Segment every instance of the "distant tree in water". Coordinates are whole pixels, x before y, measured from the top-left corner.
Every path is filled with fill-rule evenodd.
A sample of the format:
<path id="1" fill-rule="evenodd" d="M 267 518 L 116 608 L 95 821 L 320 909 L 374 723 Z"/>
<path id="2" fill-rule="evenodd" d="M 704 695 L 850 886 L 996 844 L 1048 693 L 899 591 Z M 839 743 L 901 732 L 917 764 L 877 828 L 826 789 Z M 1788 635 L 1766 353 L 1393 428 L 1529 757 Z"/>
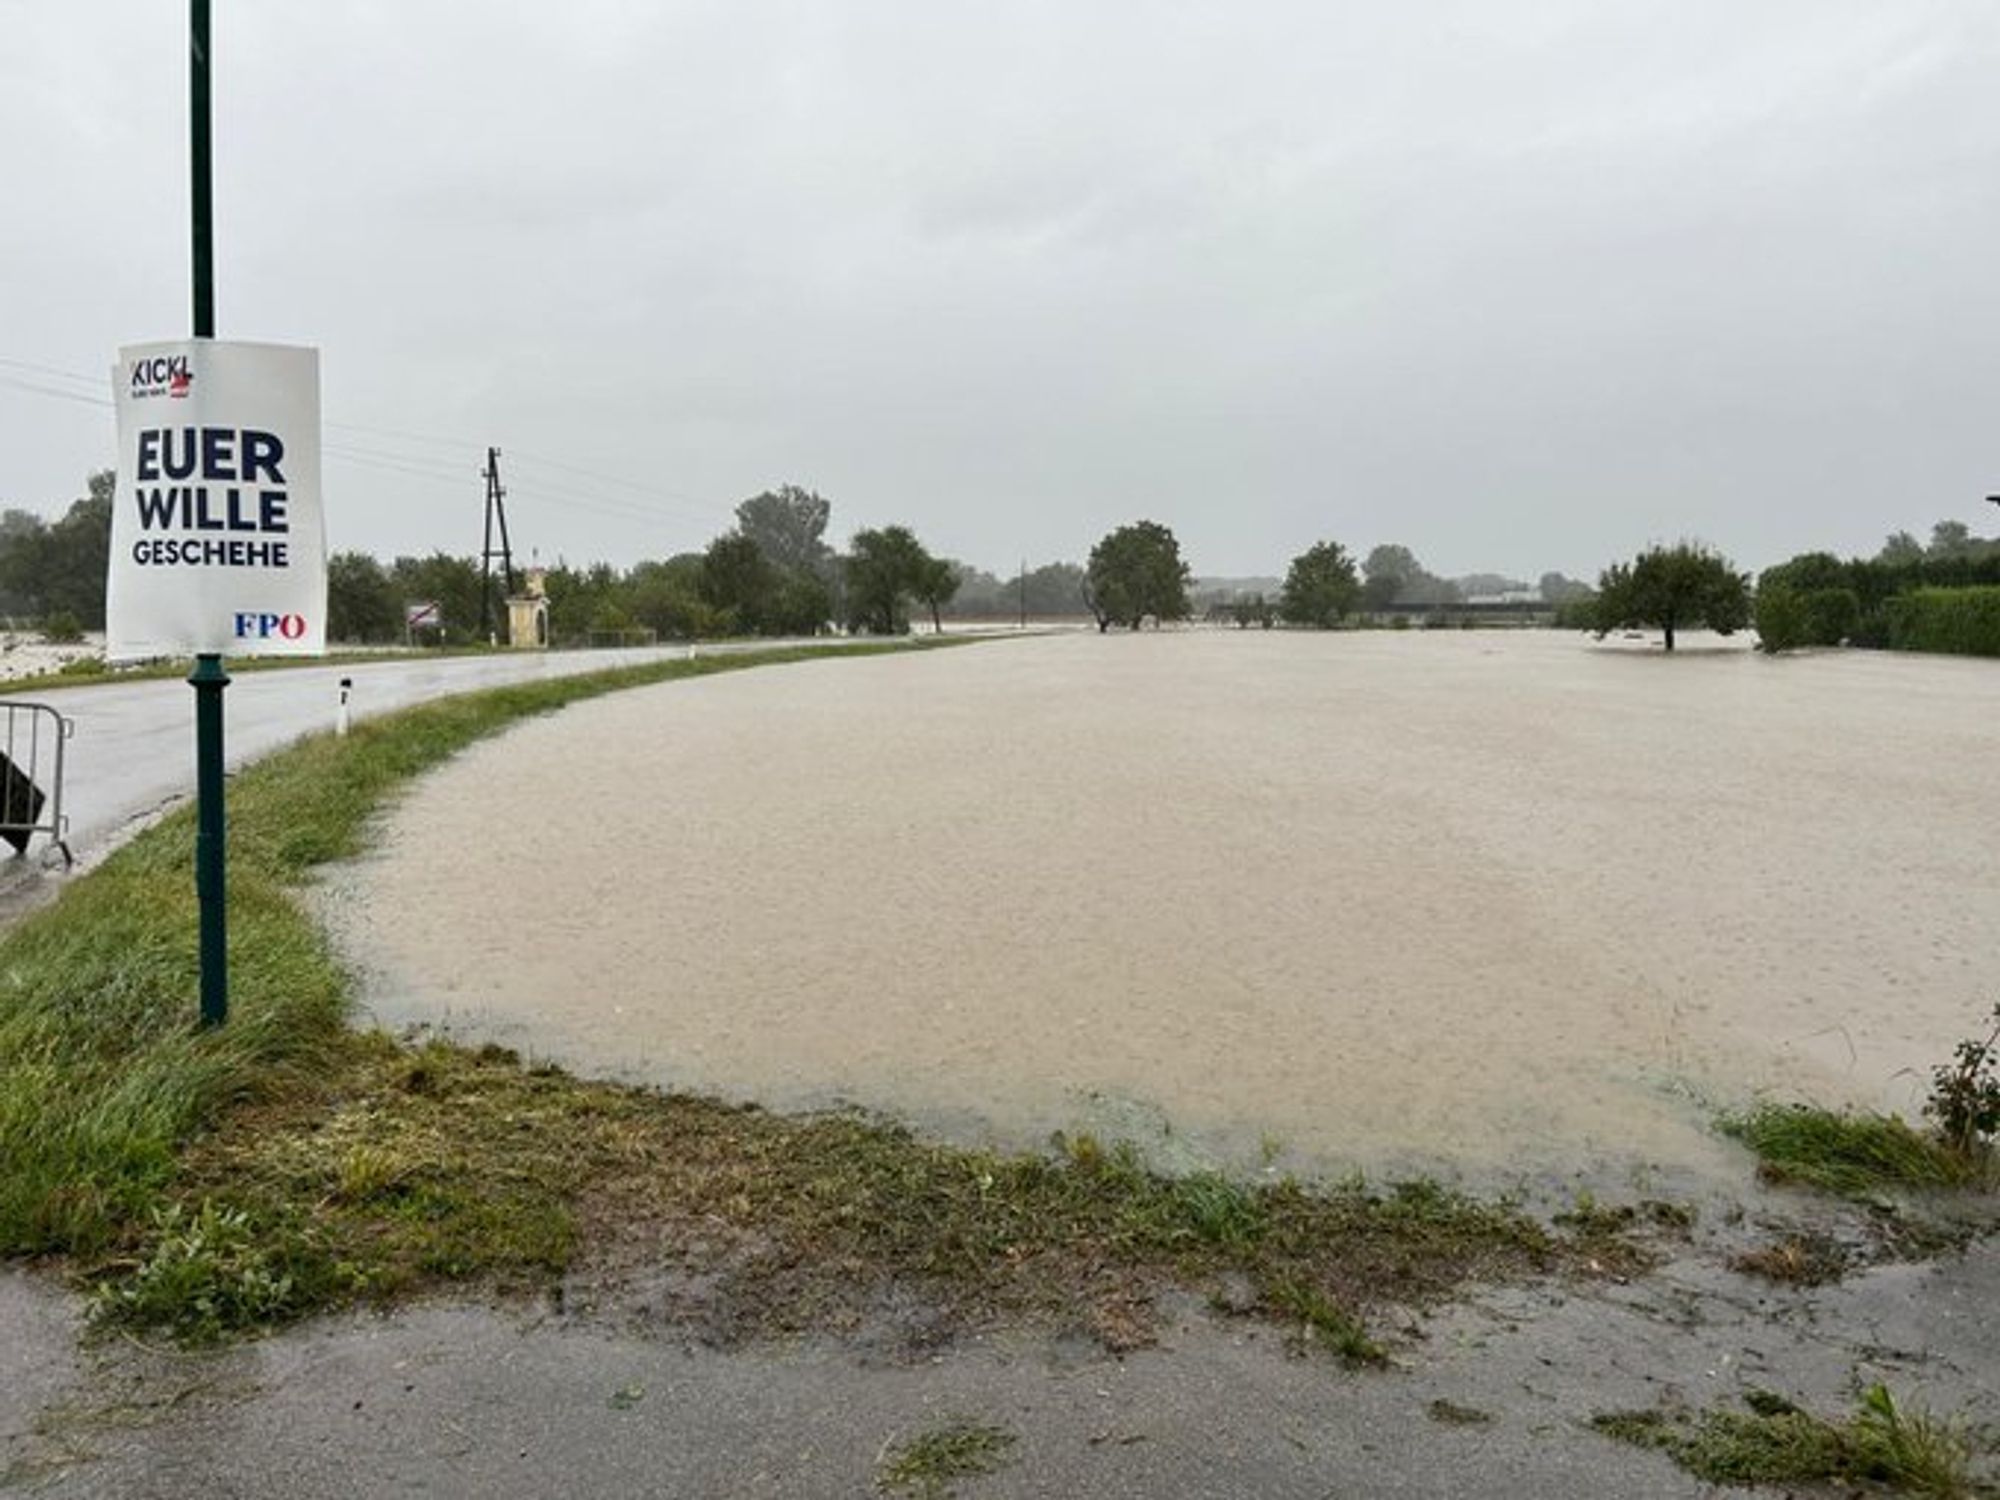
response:
<path id="1" fill-rule="evenodd" d="M 1663 630 L 1666 650 L 1674 650 L 1677 630 L 1704 626 L 1726 636 L 1750 622 L 1750 600 L 1747 576 L 1736 571 L 1723 556 L 1689 542 L 1669 548 L 1653 547 L 1628 564 L 1613 564 L 1600 575 L 1597 608 L 1597 629 L 1600 637 L 1613 629 L 1654 627 Z"/>
<path id="2" fill-rule="evenodd" d="M 1192 610 L 1187 590 L 1192 573 L 1180 554 L 1177 540 L 1170 529 L 1153 521 L 1140 521 L 1109 532 L 1092 550 L 1084 578 L 1084 598 L 1102 632 L 1115 622 L 1137 629 L 1148 615 L 1162 621 L 1186 619 Z"/>
<path id="3" fill-rule="evenodd" d="M 927 589 L 938 590 L 944 586 L 936 571 L 940 561 L 931 557 L 908 526 L 895 525 L 856 532 L 844 562 L 847 619 L 850 628 L 878 635 L 901 635 L 909 631 L 908 604 L 912 598 L 923 598 Z"/>
<path id="4" fill-rule="evenodd" d="M 1589 584 L 1580 580 L 1571 579 L 1559 571 L 1553 571 L 1542 574 L 1537 588 L 1544 602 L 1560 607 L 1573 601 L 1592 597 L 1594 592 Z"/>
<path id="5" fill-rule="evenodd" d="M 1081 593 L 1083 569 L 1074 563 L 1058 562 L 1036 567 L 1015 575 L 1003 577 L 960 561 L 952 562 L 959 582 L 954 596 L 943 602 L 942 613 L 949 618 L 1015 618 L 1022 614 L 1034 617 L 1075 616 L 1083 612 Z"/>
<path id="6" fill-rule="evenodd" d="M 1290 624 L 1331 629 L 1345 617 L 1360 598 L 1362 590 L 1354 562 L 1338 542 L 1321 541 L 1292 559 L 1280 596 L 1279 613 Z"/>
<path id="7" fill-rule="evenodd" d="M 1399 604 L 1454 604 L 1460 602 L 1460 592 L 1456 584 L 1427 572 L 1408 547 L 1398 544 L 1382 544 L 1371 549 L 1361 567 L 1364 576 L 1363 599 L 1368 610 L 1380 612 Z"/>
<path id="8" fill-rule="evenodd" d="M 961 575 L 959 569 L 950 560 L 926 556 L 914 579 L 913 594 L 929 608 L 935 633 L 942 633 L 941 610 L 955 595 L 960 587 Z"/>
<path id="9" fill-rule="evenodd" d="M 1239 629 L 1246 629 L 1255 624 L 1266 630 L 1271 629 L 1276 621 L 1278 611 L 1267 599 L 1263 593 L 1259 592 L 1245 598 L 1237 599 L 1228 609 Z"/>

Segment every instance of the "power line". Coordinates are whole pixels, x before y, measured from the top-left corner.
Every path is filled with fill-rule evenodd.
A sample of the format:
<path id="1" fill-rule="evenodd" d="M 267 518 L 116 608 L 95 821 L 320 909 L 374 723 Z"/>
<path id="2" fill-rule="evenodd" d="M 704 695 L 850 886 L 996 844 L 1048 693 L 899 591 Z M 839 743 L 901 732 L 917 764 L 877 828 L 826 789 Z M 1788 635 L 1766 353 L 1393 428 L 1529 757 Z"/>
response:
<path id="1" fill-rule="evenodd" d="M 653 524 L 668 520 L 661 513 L 711 524 L 723 518 L 728 508 L 691 495 L 574 464 L 544 455 L 513 450 L 516 459 L 614 486 L 654 502 L 650 506 L 622 496 L 580 495 L 571 489 L 532 481 L 510 487 L 515 496 L 562 509 L 582 510 L 608 519 Z M 448 470 L 430 457 L 329 441 L 322 445 L 325 455 L 375 469 L 456 484 L 480 469 Z M 475 449 L 479 446 L 459 438 L 414 430 L 326 420 L 327 429 L 374 435 L 437 446 Z M 0 384 L 31 393 L 103 408 L 113 405 L 109 397 L 67 390 L 0 372 Z M 0 356 L 0 364 L 101 390 L 103 378 L 8 356 Z"/>

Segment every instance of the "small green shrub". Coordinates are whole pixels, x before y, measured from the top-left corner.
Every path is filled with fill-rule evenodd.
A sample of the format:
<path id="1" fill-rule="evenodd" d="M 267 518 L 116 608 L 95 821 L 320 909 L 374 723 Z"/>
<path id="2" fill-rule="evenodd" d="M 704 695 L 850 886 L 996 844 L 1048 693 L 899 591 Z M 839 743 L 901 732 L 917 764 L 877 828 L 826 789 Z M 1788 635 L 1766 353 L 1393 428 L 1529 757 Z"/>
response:
<path id="1" fill-rule="evenodd" d="M 44 641 L 50 644 L 74 644 L 83 640 L 83 631 L 81 623 L 73 613 L 66 610 L 58 610 L 47 616 L 42 623 L 42 634 Z"/>
<path id="2" fill-rule="evenodd" d="M 155 1212 L 146 1258 L 130 1276 L 103 1285 L 91 1308 L 97 1321 L 164 1327 L 189 1343 L 215 1342 L 230 1332 L 293 1318 L 306 1307 L 325 1300 L 327 1280 L 339 1273 L 301 1242 L 256 1224 L 246 1212 L 205 1201 L 192 1216 L 175 1203 Z"/>
<path id="3" fill-rule="evenodd" d="M 1924 1109 L 1948 1147 L 1968 1157 L 1982 1150 L 2000 1130 L 2000 1056 L 2000 1004 L 1996 1004 L 1992 1017 L 1994 1025 L 1984 1040 L 1968 1039 L 1958 1045 L 1953 1063 L 1935 1068 L 1933 1089 Z"/>
<path id="4" fill-rule="evenodd" d="M 1798 590 L 1774 581 L 1762 584 L 1757 591 L 1754 609 L 1754 624 L 1761 650 L 1773 654 L 1799 647 L 1807 641 L 1807 619 L 1804 601 Z"/>

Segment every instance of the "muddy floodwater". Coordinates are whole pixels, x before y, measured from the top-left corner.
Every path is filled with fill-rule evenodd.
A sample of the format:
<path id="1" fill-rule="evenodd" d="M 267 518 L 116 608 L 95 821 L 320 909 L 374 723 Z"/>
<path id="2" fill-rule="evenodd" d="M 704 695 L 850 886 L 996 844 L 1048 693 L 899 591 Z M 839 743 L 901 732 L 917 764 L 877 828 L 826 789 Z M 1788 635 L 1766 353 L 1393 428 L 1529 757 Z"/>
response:
<path id="1" fill-rule="evenodd" d="M 1171 1158 L 1239 1166 L 1278 1156 L 1320 1170 L 1451 1167 L 1467 1178 L 1643 1168 L 1693 1177 L 1742 1169 L 1709 1121 L 1762 1094 L 1915 1110 L 1930 1073 L 2000 996 L 2000 663 L 1855 652 L 1772 659 L 1698 636 L 1677 654 L 1555 633 L 1185 633 L 1010 640 L 944 652 L 766 668 L 610 696 L 522 726 L 426 779 L 390 814 L 377 852 L 334 875 L 320 903 L 383 1023 L 424 1022 L 594 1071 L 793 1107 L 858 1103 L 963 1137 L 1032 1142 L 1061 1127 L 1132 1138 Z"/>

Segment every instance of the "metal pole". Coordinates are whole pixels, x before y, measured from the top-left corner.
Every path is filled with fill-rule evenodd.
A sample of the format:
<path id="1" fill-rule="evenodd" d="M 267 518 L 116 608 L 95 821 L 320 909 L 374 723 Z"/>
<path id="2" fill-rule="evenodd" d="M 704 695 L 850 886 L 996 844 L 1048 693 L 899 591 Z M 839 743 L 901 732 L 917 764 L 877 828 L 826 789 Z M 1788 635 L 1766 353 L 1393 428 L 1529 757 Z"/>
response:
<path id="1" fill-rule="evenodd" d="M 197 655 L 195 668 L 188 680 L 196 692 L 197 792 L 196 884 L 200 905 L 200 1004 L 202 1025 L 213 1027 L 227 1020 L 228 986 L 226 922 L 224 746 L 224 691 L 230 681 L 218 653 Z"/>
<path id="2" fill-rule="evenodd" d="M 224 691 L 230 681 L 218 652 L 199 654 L 189 680 L 196 694 L 197 807 L 196 884 L 199 902 L 200 1014 L 203 1026 L 218 1026 L 226 1020 L 228 1004 L 226 894 L 226 830 L 224 768 Z M 190 0 L 190 130 L 193 334 L 197 339 L 214 337 L 214 293 L 209 0 Z"/>
<path id="3" fill-rule="evenodd" d="M 190 134 L 193 303 L 193 334 L 197 339 L 214 337 L 213 216 L 212 189 L 209 0 L 190 0 Z"/>

